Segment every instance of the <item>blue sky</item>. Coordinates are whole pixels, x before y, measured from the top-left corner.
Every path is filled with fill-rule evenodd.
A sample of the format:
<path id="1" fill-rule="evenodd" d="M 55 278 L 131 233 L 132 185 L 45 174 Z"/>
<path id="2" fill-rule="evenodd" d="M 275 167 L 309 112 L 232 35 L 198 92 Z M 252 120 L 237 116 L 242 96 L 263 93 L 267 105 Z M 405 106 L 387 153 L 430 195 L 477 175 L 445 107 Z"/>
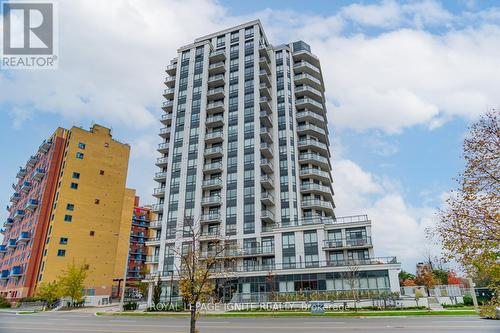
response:
<path id="1" fill-rule="evenodd" d="M 59 2 L 59 69 L 49 71 L 0 71 L 0 170 L 0 205 L 7 207 L 16 170 L 56 127 L 89 126 L 95 122 L 111 127 L 116 138 L 132 145 L 128 186 L 137 189 L 143 203 L 152 203 L 155 147 L 160 141 L 156 134 L 160 125 L 156 120 L 161 113 L 164 70 L 179 46 L 190 43 L 196 37 L 259 17 L 272 44 L 277 44 L 304 39 L 320 58 L 327 91 L 333 158 L 337 216 L 368 213 L 372 219 L 377 256 L 396 255 L 402 259 L 404 268 L 413 271 L 415 263 L 428 252 L 439 252 L 438 248 L 425 239 L 424 230 L 435 222 L 435 211 L 454 184 L 453 179 L 462 168 L 461 145 L 468 125 L 489 108 L 500 106 L 500 8 L 497 1 L 361 1 L 310 1 L 304 9 L 304 1 L 147 1 L 86 1 Z M 6 212 L 2 210 L 0 217 L 6 218 Z"/>

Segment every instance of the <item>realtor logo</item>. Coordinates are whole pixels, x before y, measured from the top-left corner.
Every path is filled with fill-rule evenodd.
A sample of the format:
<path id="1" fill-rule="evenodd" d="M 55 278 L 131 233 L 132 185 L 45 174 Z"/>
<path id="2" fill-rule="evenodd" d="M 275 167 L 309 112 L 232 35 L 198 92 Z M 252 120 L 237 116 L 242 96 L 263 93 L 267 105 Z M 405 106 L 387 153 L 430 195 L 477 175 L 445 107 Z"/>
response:
<path id="1" fill-rule="evenodd" d="M 56 41 L 56 27 L 55 3 L 44 2 L 6 1 L 2 3 L 3 38 L 2 43 L 2 58 L 1 65 L 2 69 L 57 68 Z"/>

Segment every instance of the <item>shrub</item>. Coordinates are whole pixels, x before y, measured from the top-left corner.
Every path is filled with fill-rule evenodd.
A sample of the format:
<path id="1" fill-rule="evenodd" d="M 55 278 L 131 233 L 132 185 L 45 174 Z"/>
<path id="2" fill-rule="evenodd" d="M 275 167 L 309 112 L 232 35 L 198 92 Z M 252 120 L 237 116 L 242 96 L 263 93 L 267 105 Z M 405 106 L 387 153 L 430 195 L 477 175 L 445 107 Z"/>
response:
<path id="1" fill-rule="evenodd" d="M 138 303 L 136 302 L 128 302 L 123 305 L 123 310 L 126 311 L 132 311 L 137 309 L 138 307 Z"/>
<path id="2" fill-rule="evenodd" d="M 480 307 L 480 311 L 479 313 L 480 317 L 484 318 L 493 319 L 498 319 L 497 317 L 496 308 L 500 306 L 500 305 L 497 299 L 493 298 L 492 300 L 488 302 L 484 305 Z"/>
<path id="3" fill-rule="evenodd" d="M 469 295 L 464 295 L 463 298 L 464 305 L 468 306 L 472 306 L 473 304 L 473 300 L 471 296 Z"/>
<path id="4" fill-rule="evenodd" d="M 4 297 L 0 295 L 0 308 L 10 308 L 11 306 L 11 305 Z"/>

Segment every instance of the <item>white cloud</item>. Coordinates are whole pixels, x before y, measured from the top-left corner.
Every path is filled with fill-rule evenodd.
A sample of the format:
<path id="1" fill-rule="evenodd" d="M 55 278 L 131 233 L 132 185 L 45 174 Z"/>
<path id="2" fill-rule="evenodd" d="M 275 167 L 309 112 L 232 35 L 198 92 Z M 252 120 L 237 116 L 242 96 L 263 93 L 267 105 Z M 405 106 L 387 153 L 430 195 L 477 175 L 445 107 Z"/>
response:
<path id="1" fill-rule="evenodd" d="M 342 216 L 362 214 L 367 214 L 372 222 L 372 234 L 377 256 L 389 256 L 396 255 L 404 265 L 406 269 L 412 270 L 415 263 L 420 260 L 425 253 L 430 250 L 434 253 L 439 253 L 439 248 L 433 245 L 429 245 L 429 241 L 426 237 L 425 230 L 436 222 L 435 208 L 431 206 L 414 207 L 408 204 L 395 180 L 377 176 L 362 169 L 359 165 L 348 159 L 335 160 L 333 166 L 336 212 L 337 216 Z"/>

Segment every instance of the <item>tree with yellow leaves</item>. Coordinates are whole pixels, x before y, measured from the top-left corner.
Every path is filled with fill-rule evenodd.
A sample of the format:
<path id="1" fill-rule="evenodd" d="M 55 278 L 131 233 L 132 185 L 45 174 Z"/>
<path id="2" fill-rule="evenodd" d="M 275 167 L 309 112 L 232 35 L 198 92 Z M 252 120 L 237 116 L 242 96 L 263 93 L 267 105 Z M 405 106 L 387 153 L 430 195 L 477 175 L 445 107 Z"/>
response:
<path id="1" fill-rule="evenodd" d="M 500 291 L 500 110 L 491 110 L 472 125 L 463 145 L 464 157 L 466 163 L 464 172 L 458 178 L 458 189 L 452 192 L 440 214 L 440 220 L 437 226 L 429 233 L 435 232 L 440 239 L 447 258 L 458 261 L 469 275 L 485 274 L 491 278 L 489 287 L 496 290 L 497 296 Z"/>

